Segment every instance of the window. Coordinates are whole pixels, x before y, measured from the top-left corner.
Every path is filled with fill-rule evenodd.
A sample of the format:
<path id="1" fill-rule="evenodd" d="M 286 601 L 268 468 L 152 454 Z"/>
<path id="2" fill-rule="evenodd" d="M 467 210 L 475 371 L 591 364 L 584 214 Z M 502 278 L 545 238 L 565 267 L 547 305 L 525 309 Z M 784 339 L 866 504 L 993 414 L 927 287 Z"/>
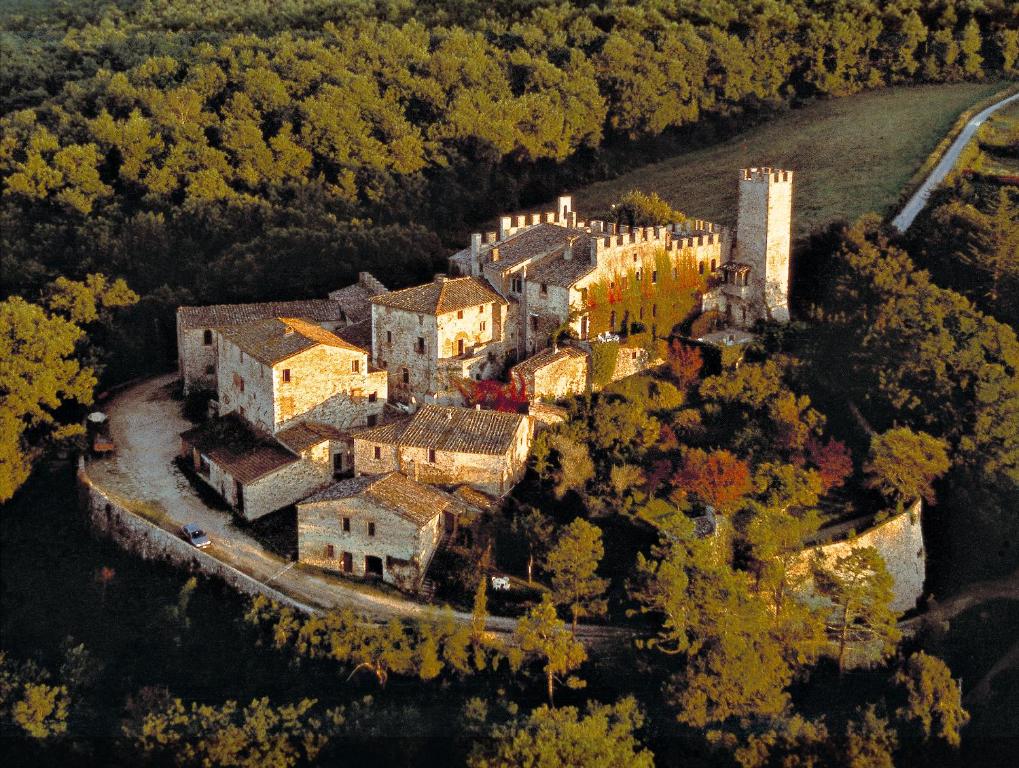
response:
<path id="1" fill-rule="evenodd" d="M 581 298 L 582 302 L 586 305 L 588 298 L 588 288 L 585 287 L 581 289 Z"/>
<path id="2" fill-rule="evenodd" d="M 386 335 L 386 341 L 387 345 L 391 345 L 392 343 L 392 332 L 387 330 Z"/>
<path id="3" fill-rule="evenodd" d="M 370 538 L 375 536 L 375 522 L 367 522 L 367 534 Z"/>
<path id="4" fill-rule="evenodd" d="M 652 276 L 651 280 L 652 284 L 656 284 L 657 282 L 657 270 L 653 270 L 652 272 Z"/>
<path id="5" fill-rule="evenodd" d="M 238 349 L 239 355 L 239 360 L 242 364 L 244 361 L 244 355 L 243 351 L 239 350 Z"/>
<path id="6" fill-rule="evenodd" d="M 511 280 L 511 291 L 515 293 L 522 293 L 522 278 L 518 277 L 513 277 Z"/>
<path id="7" fill-rule="evenodd" d="M 334 545 L 328 543 L 325 547 L 325 557 L 328 559 L 333 559 L 335 556 L 335 552 Z"/>
<path id="8" fill-rule="evenodd" d="M 714 272 L 716 268 L 716 260 L 712 259 L 710 263 L 710 269 L 713 273 Z"/>
<path id="9" fill-rule="evenodd" d="M 637 270 L 635 273 L 635 281 L 639 284 L 642 278 L 642 274 L 641 270 Z"/>
<path id="10" fill-rule="evenodd" d="M 207 329 L 203 333 L 203 344 L 207 346 L 212 345 L 212 331 Z"/>
<path id="11" fill-rule="evenodd" d="M 415 347 L 417 353 L 422 354 L 425 352 L 425 340 L 422 336 L 417 338 L 416 349 Z"/>
<path id="12" fill-rule="evenodd" d="M 381 459 L 381 447 L 379 446 L 375 446 L 374 449 L 374 459 L 379 460 Z"/>
<path id="13" fill-rule="evenodd" d="M 403 384 L 409 384 L 409 369 L 405 367 L 402 370 L 402 380 Z"/>
<path id="14" fill-rule="evenodd" d="M 341 474 L 344 470 L 344 455 L 341 453 L 333 454 L 333 470 L 334 474 Z"/>
<path id="15" fill-rule="evenodd" d="M 351 364 L 351 369 L 352 373 L 360 373 L 360 359 L 352 359 Z"/>
<path id="16" fill-rule="evenodd" d="M 377 401 L 377 392 L 371 392 L 368 396 L 368 401 L 369 403 L 373 403 Z"/>
<path id="17" fill-rule="evenodd" d="M 436 449 L 429 449 L 428 455 L 428 459 L 429 463 L 436 463 Z"/>
<path id="18" fill-rule="evenodd" d="M 698 273 L 702 275 L 704 274 L 704 263 L 702 260 L 698 265 Z"/>
<path id="19" fill-rule="evenodd" d="M 480 324 L 480 329 L 479 327 L 480 332 L 485 332 L 487 328 L 487 324 L 486 321 L 481 321 Z"/>
<path id="20" fill-rule="evenodd" d="M 537 331 L 538 327 L 538 317 L 536 316 L 532 316 L 531 319 L 531 326 L 533 331 Z"/>
<path id="21" fill-rule="evenodd" d="M 367 426 L 372 427 L 376 426 L 377 422 L 377 415 L 373 414 L 367 415 Z"/>
<path id="22" fill-rule="evenodd" d="M 235 373 L 233 378 L 234 384 L 235 389 L 240 392 L 244 392 L 244 379 L 239 375 Z"/>
<path id="23" fill-rule="evenodd" d="M 457 313 L 457 318 L 459 319 L 463 319 L 463 310 L 458 310 Z"/>
<path id="24" fill-rule="evenodd" d="M 349 533 L 351 529 L 351 522 L 349 517 L 342 517 L 342 529 L 344 533 Z"/>
<path id="25" fill-rule="evenodd" d="M 215 365 L 210 365 L 206 366 L 205 371 L 206 375 L 211 375 L 215 374 L 216 370 Z"/>
<path id="26" fill-rule="evenodd" d="M 656 304 L 652 304 L 652 316 L 653 318 L 657 317 L 657 306 Z"/>
<path id="27" fill-rule="evenodd" d="M 463 355 L 465 351 L 465 344 L 464 339 L 460 338 L 462 339 L 457 339 L 457 355 Z"/>
<path id="28" fill-rule="evenodd" d="M 484 309 L 484 305 L 479 305 L 478 308 L 478 314 L 483 313 Z"/>
<path id="29" fill-rule="evenodd" d="M 540 286 L 540 294 L 543 295 L 547 295 L 548 293 L 548 288 L 547 283 L 541 283 Z"/>
<path id="30" fill-rule="evenodd" d="M 282 381 L 285 383 L 291 383 L 291 369 L 282 369 Z"/>

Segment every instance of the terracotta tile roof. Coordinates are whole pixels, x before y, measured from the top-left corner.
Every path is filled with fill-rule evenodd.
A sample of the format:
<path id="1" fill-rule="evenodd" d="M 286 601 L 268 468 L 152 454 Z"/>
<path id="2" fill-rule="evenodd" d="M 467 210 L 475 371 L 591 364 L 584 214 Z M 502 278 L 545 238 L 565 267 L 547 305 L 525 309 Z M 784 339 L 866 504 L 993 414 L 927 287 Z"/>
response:
<path id="1" fill-rule="evenodd" d="M 429 404 L 421 407 L 410 419 L 354 433 L 354 438 L 404 446 L 429 448 L 449 452 L 476 454 L 503 455 L 509 451 L 522 421 L 526 418 L 519 414 Z"/>
<path id="2" fill-rule="evenodd" d="M 541 368 L 570 358 L 586 358 L 586 353 L 581 350 L 568 346 L 563 346 L 555 350 L 548 348 L 514 366 L 511 370 L 511 375 L 514 377 L 518 375 L 526 377 L 532 375 Z"/>
<path id="3" fill-rule="evenodd" d="M 438 315 L 493 302 L 505 305 L 506 300 L 491 288 L 485 280 L 472 276 L 455 278 L 440 276 L 433 282 L 397 291 L 393 291 L 373 297 L 371 303 L 425 314 Z"/>
<path id="4" fill-rule="evenodd" d="M 589 244 L 584 248 L 579 248 L 575 244 L 573 257 L 569 260 L 563 258 L 565 247 L 559 249 L 552 255 L 527 269 L 527 278 L 529 282 L 540 282 L 561 287 L 569 287 L 596 269 L 590 260 Z"/>
<path id="5" fill-rule="evenodd" d="M 501 506 L 502 500 L 467 485 L 460 485 L 453 491 L 453 495 L 465 503 L 482 511 L 494 511 Z"/>
<path id="6" fill-rule="evenodd" d="M 247 484 L 298 461 L 298 457 L 267 434 L 253 429 L 233 412 L 221 418 L 214 419 L 181 434 L 181 439 L 187 444 L 197 449 L 226 473 L 243 485 Z"/>
<path id="7" fill-rule="evenodd" d="M 359 282 L 331 292 L 327 295 L 329 299 L 338 303 L 344 314 L 346 321 L 352 324 L 371 319 L 371 298 L 385 291 L 369 288 L 363 280 Z"/>
<path id="8" fill-rule="evenodd" d="M 371 320 L 369 315 L 369 319 L 351 324 L 345 327 L 337 328 L 334 332 L 337 336 L 351 344 L 363 350 L 367 353 L 371 348 L 372 340 L 371 336 L 372 330 Z"/>
<path id="9" fill-rule="evenodd" d="M 340 321 L 341 306 L 336 302 L 326 299 L 200 306 L 182 306 L 177 309 L 177 317 L 182 329 L 200 329 L 243 324 L 282 316 L 306 318 L 315 322 Z"/>
<path id="10" fill-rule="evenodd" d="M 319 345 L 324 345 L 362 353 L 366 351 L 309 321 L 301 318 L 279 317 L 238 326 L 233 326 L 221 329 L 222 336 L 237 346 L 244 352 L 266 364 L 271 365 Z"/>
<path id="11" fill-rule="evenodd" d="M 349 433 L 327 424 L 310 421 L 299 423 L 278 431 L 275 436 L 276 440 L 296 454 L 300 454 L 304 451 L 327 440 L 341 440 L 349 437 Z"/>
<path id="12" fill-rule="evenodd" d="M 569 241 L 573 240 L 575 259 L 579 256 L 589 260 L 590 246 L 590 236 L 585 230 L 578 228 L 571 228 L 548 223 L 542 223 L 519 232 L 496 244 L 499 250 L 499 261 L 495 263 L 497 269 L 510 268 L 528 259 L 565 248 Z M 487 253 L 482 253 L 482 262 L 492 265 L 490 249 Z"/>
<path id="13" fill-rule="evenodd" d="M 344 499 L 360 496 L 373 502 L 379 506 L 400 515 L 420 528 L 445 511 L 450 510 L 462 511 L 463 505 L 457 498 L 434 487 L 419 483 L 398 472 L 375 476 L 365 476 L 343 480 L 305 499 L 300 505 Z"/>

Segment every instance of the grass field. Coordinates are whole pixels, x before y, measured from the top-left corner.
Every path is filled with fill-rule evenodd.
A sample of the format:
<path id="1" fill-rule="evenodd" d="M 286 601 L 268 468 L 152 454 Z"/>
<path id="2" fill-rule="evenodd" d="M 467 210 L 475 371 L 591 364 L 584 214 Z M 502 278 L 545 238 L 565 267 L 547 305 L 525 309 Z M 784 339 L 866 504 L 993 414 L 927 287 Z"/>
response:
<path id="1" fill-rule="evenodd" d="M 1003 88 L 1001 83 L 963 84 L 891 88 L 814 104 L 783 114 L 722 144 L 686 153 L 633 170 L 616 178 L 571 191 L 577 211 L 600 212 L 632 188 L 655 192 L 689 215 L 728 225 L 735 224 L 738 167 L 768 165 L 791 169 L 798 173 L 794 189 L 794 233 L 803 234 L 838 217 L 853 219 L 869 210 L 884 212 L 897 201 L 901 189 L 966 108 Z"/>

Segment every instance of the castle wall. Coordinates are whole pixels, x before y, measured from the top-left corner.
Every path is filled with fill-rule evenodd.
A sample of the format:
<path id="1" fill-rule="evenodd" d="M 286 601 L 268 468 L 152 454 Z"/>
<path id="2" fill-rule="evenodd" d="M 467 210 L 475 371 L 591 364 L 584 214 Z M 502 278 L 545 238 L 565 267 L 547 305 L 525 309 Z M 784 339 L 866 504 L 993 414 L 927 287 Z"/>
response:
<path id="1" fill-rule="evenodd" d="M 809 569 L 812 557 L 817 554 L 828 561 L 844 556 L 854 549 L 873 547 L 880 553 L 893 580 L 894 599 L 891 608 L 900 612 L 913 608 L 922 595 L 926 576 L 925 563 L 925 551 L 921 526 L 922 506 L 918 499 L 909 509 L 859 533 L 853 538 L 817 546 L 805 550 L 791 572 L 802 573 Z"/>
<path id="2" fill-rule="evenodd" d="M 352 569 L 348 575 L 365 577 L 365 556 L 380 557 L 383 567 L 383 580 L 408 590 L 416 588 L 441 537 L 442 515 L 437 515 L 421 529 L 398 514 L 361 497 L 348 498 L 297 505 L 298 561 L 343 574 L 343 555 L 349 552 Z M 350 519 L 350 531 L 343 532 L 343 517 Z M 374 523 L 374 536 L 368 536 L 368 522 Z M 333 546 L 333 556 L 329 557 L 327 545 Z"/>

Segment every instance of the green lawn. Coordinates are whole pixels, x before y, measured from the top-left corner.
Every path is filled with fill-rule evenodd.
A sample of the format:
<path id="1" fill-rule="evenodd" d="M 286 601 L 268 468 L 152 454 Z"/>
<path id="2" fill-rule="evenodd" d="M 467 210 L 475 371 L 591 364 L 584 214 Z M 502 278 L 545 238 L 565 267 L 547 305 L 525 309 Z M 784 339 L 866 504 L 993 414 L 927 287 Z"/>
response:
<path id="1" fill-rule="evenodd" d="M 783 114 L 722 144 L 683 154 L 571 192 L 578 211 L 589 212 L 601 211 L 632 188 L 656 192 L 679 209 L 691 215 L 729 225 L 735 223 L 738 167 L 767 164 L 797 171 L 794 195 L 795 228 L 799 235 L 841 216 L 851 220 L 871 209 L 882 212 L 895 203 L 903 186 L 952 126 L 960 112 L 1002 88 L 1002 83 L 965 84 L 891 88 L 818 103 Z"/>

